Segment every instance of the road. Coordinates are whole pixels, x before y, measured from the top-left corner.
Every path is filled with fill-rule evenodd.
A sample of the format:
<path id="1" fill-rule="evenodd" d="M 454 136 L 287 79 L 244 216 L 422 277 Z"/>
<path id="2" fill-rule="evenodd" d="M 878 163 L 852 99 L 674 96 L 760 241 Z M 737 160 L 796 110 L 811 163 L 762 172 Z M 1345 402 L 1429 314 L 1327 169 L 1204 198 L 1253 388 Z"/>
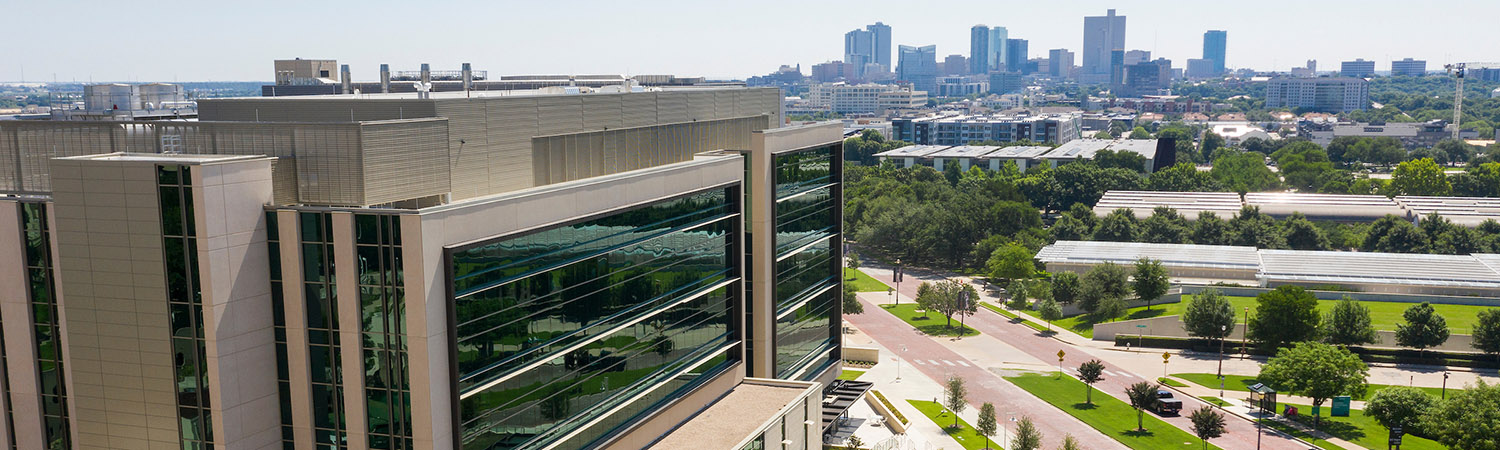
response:
<path id="1" fill-rule="evenodd" d="M 1068 353 L 1063 366 L 1075 368 L 1087 359 L 1100 359 L 1106 367 L 1105 379 L 1094 386 L 1102 392 L 1128 402 L 1124 397 L 1125 388 L 1131 384 L 1145 380 L 1153 380 L 1160 375 L 1154 374 L 1145 376 L 1125 369 L 1095 354 L 1106 350 L 1080 348 L 1042 335 L 1023 324 L 1011 323 L 1007 318 L 981 307 L 978 313 L 967 319 L 967 324 L 982 332 L 1043 361 L 1056 361 L 1058 350 Z M 1262 441 L 1257 448 L 1257 430 L 1252 422 L 1231 419 L 1227 421 L 1228 429 L 1225 435 L 1211 442 L 1227 450 L 1252 449 L 1308 449 L 1305 444 L 1277 433 L 1268 432 L 1261 436 Z M 886 318 L 905 328 L 890 331 L 891 335 L 914 341 L 925 340 L 948 352 L 941 343 L 926 336 L 915 336 L 922 339 L 910 339 L 914 332 L 910 326 L 879 309 L 867 307 L 866 311 L 880 313 L 844 316 L 857 325 L 856 318 L 875 316 Z M 916 274 L 908 273 L 899 288 L 905 298 L 914 298 L 921 280 Z M 1185 416 L 1162 418 L 1169 423 L 1191 433 L 1191 423 Z M 1182 398 L 1185 412 L 1201 408 L 1204 404 L 1191 398 Z M 892 284 L 889 271 L 866 271 L 872 276 L 885 283 Z M 1066 415 L 1050 405 L 1042 404 L 1045 409 Z M 1020 390 L 1007 382 L 1000 380 L 1013 390 Z M 881 336 L 874 331 L 865 330 L 873 336 Z M 1040 401 L 1027 393 L 1027 399 Z M 1097 448 L 1087 444 L 1086 448 Z M 1037 411 L 1029 408 L 1028 413 Z M 1043 424 L 1047 420 L 1037 420 Z"/>

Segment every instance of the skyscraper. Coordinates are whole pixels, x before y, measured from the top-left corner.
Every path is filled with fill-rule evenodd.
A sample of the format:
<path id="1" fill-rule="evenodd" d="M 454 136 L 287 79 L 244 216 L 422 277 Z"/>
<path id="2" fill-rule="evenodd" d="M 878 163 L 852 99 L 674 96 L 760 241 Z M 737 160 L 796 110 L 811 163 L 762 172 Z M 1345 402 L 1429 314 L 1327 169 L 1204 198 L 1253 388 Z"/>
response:
<path id="1" fill-rule="evenodd" d="M 881 64 L 885 70 L 892 70 L 891 27 L 880 22 L 875 23 L 866 27 L 867 32 L 871 33 L 873 54 L 873 58 L 870 62 Z"/>
<path id="2" fill-rule="evenodd" d="M 930 92 L 935 92 L 937 71 L 936 64 L 936 45 L 916 46 L 900 45 L 897 73 L 897 80 L 911 82 L 916 90 Z"/>
<path id="3" fill-rule="evenodd" d="M 1093 83 L 1108 81 L 1113 67 L 1110 53 L 1115 50 L 1123 50 L 1125 43 L 1126 16 L 1116 15 L 1115 9 L 1109 9 L 1106 16 L 1095 16 L 1085 17 L 1084 30 L 1084 42 L 1082 66 L 1083 81 Z"/>
<path id="4" fill-rule="evenodd" d="M 982 24 L 971 27 L 971 45 L 969 61 L 969 73 L 974 74 L 983 74 L 988 72 L 990 68 L 990 28 Z"/>
<path id="5" fill-rule="evenodd" d="M 1006 49 L 1005 66 L 1007 71 L 1024 74 L 1032 72 L 1031 68 L 1028 64 L 1028 41 L 1024 39 L 1007 39 L 1005 47 Z"/>
<path id="6" fill-rule="evenodd" d="M 1005 27 L 992 27 L 989 33 L 989 51 L 988 62 L 990 71 L 995 71 L 1002 70 L 1004 65 L 1008 60 L 1009 49 L 1007 45 L 1008 31 Z"/>
<path id="7" fill-rule="evenodd" d="M 1222 30 L 1210 30 L 1204 33 L 1202 59 L 1210 60 L 1214 61 L 1214 66 L 1215 74 L 1222 74 L 1225 70 L 1225 59 L 1227 32 Z"/>
<path id="8" fill-rule="evenodd" d="M 1065 78 L 1070 76 L 1074 63 L 1074 53 L 1066 49 L 1053 49 L 1049 51 L 1049 61 L 1048 74 L 1056 78 Z"/>
<path id="9" fill-rule="evenodd" d="M 867 63 L 876 63 L 875 56 L 875 45 L 874 33 L 866 30 L 855 29 L 845 34 L 845 50 L 844 62 L 855 66 L 855 75 L 863 78 L 864 68 Z"/>

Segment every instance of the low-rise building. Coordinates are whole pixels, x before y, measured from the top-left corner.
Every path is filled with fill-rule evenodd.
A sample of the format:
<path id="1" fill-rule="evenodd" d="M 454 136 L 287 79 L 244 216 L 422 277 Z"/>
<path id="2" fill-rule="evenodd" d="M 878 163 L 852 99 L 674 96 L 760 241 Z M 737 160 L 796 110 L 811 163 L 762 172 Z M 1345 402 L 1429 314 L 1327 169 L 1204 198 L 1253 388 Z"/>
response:
<path id="1" fill-rule="evenodd" d="M 1297 108 L 1316 111 L 1339 113 L 1365 109 L 1369 106 L 1368 82 L 1361 78 L 1341 77 L 1323 77 L 1319 78 L 1276 78 L 1268 80 L 1265 91 L 1266 108 Z"/>
<path id="2" fill-rule="evenodd" d="M 805 98 L 811 106 L 828 108 L 832 111 L 843 114 L 854 113 L 873 113 L 878 114 L 893 110 L 919 108 L 926 105 L 927 93 L 923 91 L 915 91 L 895 85 L 879 84 L 852 84 L 840 83 L 822 83 L 811 85 Z"/>
<path id="3" fill-rule="evenodd" d="M 908 168 L 920 165 L 932 167 L 935 161 L 929 155 L 952 147 L 944 145 L 912 145 L 874 154 L 882 162 L 890 161 L 900 168 Z"/>
<path id="4" fill-rule="evenodd" d="M 1298 135 L 1325 147 L 1338 137 L 1360 137 L 1371 138 L 1388 137 L 1400 140 L 1406 148 L 1410 149 L 1431 147 L 1440 141 L 1451 138 L 1453 125 L 1444 120 L 1437 119 L 1427 122 L 1380 122 L 1366 123 L 1352 122 L 1298 121 Z M 1477 131 L 1460 132 L 1460 138 L 1478 138 Z"/>
<path id="5" fill-rule="evenodd" d="M 1259 127 L 1247 122 L 1237 122 L 1233 123 L 1214 123 L 1210 131 L 1224 138 L 1226 143 L 1231 146 L 1237 146 L 1249 139 L 1254 138 L 1265 140 L 1279 139 L 1280 135 L 1274 135 Z"/>
<path id="6" fill-rule="evenodd" d="M 1422 76 L 1426 75 L 1426 66 L 1427 62 L 1424 60 L 1417 60 L 1408 57 L 1398 61 L 1392 61 L 1391 75 L 1396 76 Z"/>
<path id="7" fill-rule="evenodd" d="M 936 145 L 966 145 L 977 142 L 990 141 L 1005 143 L 1023 141 L 1059 144 L 1079 138 L 1079 116 L 1075 114 L 1045 114 L 1034 116 L 976 116 L 960 115 L 894 119 L 892 124 L 896 139 L 917 144 Z"/>
<path id="8" fill-rule="evenodd" d="M 1139 154 L 1145 158 L 1144 170 L 1149 173 L 1159 168 L 1156 160 L 1161 141 L 1154 139 L 1099 139 L 1087 138 L 1070 141 L 1039 157 L 1040 159 L 1054 167 L 1060 164 L 1081 160 L 1090 160 L 1101 151 L 1106 150 L 1131 152 Z"/>
<path id="9" fill-rule="evenodd" d="M 1197 100 L 1193 98 L 1174 95 L 1144 95 L 1140 97 L 1089 97 L 1083 104 L 1085 110 L 1100 110 L 1114 108 L 1121 108 L 1133 110 L 1137 112 L 1150 112 L 1176 114 L 1180 114 L 1192 112 L 1208 113 L 1214 111 L 1214 105 L 1210 102 Z"/>
<path id="10" fill-rule="evenodd" d="M 1342 61 L 1341 66 L 1340 75 L 1344 77 L 1366 78 L 1374 76 L 1375 72 L 1375 61 L 1367 61 L 1360 58 L 1353 61 Z"/>
<path id="11" fill-rule="evenodd" d="M 990 84 L 989 77 L 981 75 L 957 75 L 938 77 L 936 83 L 937 97 L 965 97 L 990 91 Z"/>

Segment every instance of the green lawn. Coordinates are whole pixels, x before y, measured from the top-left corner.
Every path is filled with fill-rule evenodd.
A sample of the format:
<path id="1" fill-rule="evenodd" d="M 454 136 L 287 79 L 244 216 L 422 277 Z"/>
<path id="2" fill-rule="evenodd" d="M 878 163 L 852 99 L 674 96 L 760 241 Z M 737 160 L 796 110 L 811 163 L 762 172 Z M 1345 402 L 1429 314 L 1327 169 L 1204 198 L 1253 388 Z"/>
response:
<path id="1" fill-rule="evenodd" d="M 1365 415 L 1363 410 L 1352 409 L 1349 417 L 1328 417 L 1329 410 L 1326 405 L 1321 412 L 1321 423 L 1318 429 L 1331 435 L 1367 448 L 1374 449 L 1386 447 L 1389 430 L 1374 419 Z M 1406 434 L 1403 439 L 1402 450 L 1445 450 L 1447 447 L 1435 441 L 1410 434 Z M 1305 405 L 1289 404 L 1299 409 L 1299 415 L 1295 420 L 1309 426 L 1313 424 L 1310 406 Z"/>
<path id="2" fill-rule="evenodd" d="M 891 287 L 860 271 L 845 267 L 843 271 L 844 282 L 853 286 L 857 292 L 888 292 Z"/>
<path id="3" fill-rule="evenodd" d="M 1220 398 L 1216 397 L 1208 396 L 1198 397 L 1200 399 L 1208 403 L 1221 407 L 1225 407 L 1232 406 L 1233 404 Z"/>
<path id="4" fill-rule="evenodd" d="M 1020 318 L 1018 315 L 1012 312 L 1006 310 L 996 305 L 988 303 L 980 303 L 980 306 L 995 312 L 1014 321 Z M 1034 322 L 1030 320 L 1021 319 L 1026 326 L 1043 333 L 1054 333 L 1054 330 L 1047 325 Z"/>
<path id="5" fill-rule="evenodd" d="M 1198 438 L 1161 420 L 1150 412 L 1144 413 L 1146 431 L 1136 431 L 1136 411 L 1126 403 L 1099 391 L 1093 394 L 1093 405 L 1084 404 L 1085 384 L 1071 377 L 1054 378 L 1050 375 L 1026 374 L 1019 376 L 1005 378 L 1010 382 L 1075 417 L 1132 449 L 1170 449 L 1174 448 L 1191 449 L 1201 448 L 1202 444 Z M 1220 448 L 1211 444 L 1209 448 Z"/>
<path id="6" fill-rule="evenodd" d="M 954 417 L 941 404 L 930 401 L 906 400 L 946 432 L 951 437 L 967 450 L 982 450 L 988 448 L 1001 449 L 1000 443 L 990 440 L 990 445 L 986 447 L 986 438 L 980 435 L 965 421 L 958 419 L 958 427 L 953 427 Z"/>
<path id="7" fill-rule="evenodd" d="M 971 327 L 965 325 L 960 331 L 959 326 L 959 320 L 953 319 L 950 327 L 948 318 L 937 312 L 919 313 L 915 304 L 909 303 L 904 303 L 899 305 L 881 305 L 881 308 L 901 319 L 926 334 L 934 336 L 970 336 L 979 335 L 978 331 Z"/>
<path id="8" fill-rule="evenodd" d="M 1175 387 L 1187 387 L 1187 385 L 1183 383 L 1173 379 L 1167 378 L 1158 378 L 1158 382 L 1165 385 Z"/>
<path id="9" fill-rule="evenodd" d="M 1445 318 L 1451 332 L 1455 334 L 1470 334 L 1477 319 L 1477 313 L 1492 307 L 1465 305 L 1432 304 L 1434 310 Z M 1403 312 L 1415 303 L 1364 301 L 1360 303 L 1370 309 L 1372 324 L 1377 330 L 1395 331 L 1398 323 L 1404 322 Z M 1237 324 L 1244 320 L 1244 308 L 1249 306 L 1251 316 L 1255 314 L 1256 301 L 1255 297 L 1238 297 L 1230 296 L 1229 300 L 1237 314 Z M 1338 300 L 1320 300 L 1318 307 L 1320 314 L 1325 313 L 1333 308 Z M 1183 305 L 1191 296 L 1184 296 L 1184 302 L 1177 305 Z M 1180 309 L 1172 314 L 1180 314 Z"/>
<path id="10" fill-rule="evenodd" d="M 1224 389 L 1227 391 L 1248 392 L 1248 387 L 1257 383 L 1255 376 L 1225 375 Z M 1216 389 L 1220 386 L 1216 375 L 1209 373 L 1182 373 L 1171 375 L 1205 387 Z M 1391 387 L 1392 385 L 1370 384 L 1367 390 L 1367 397 L 1372 396 L 1379 390 Z M 1435 397 L 1440 397 L 1442 393 L 1442 388 L 1418 387 L 1422 390 Z M 1450 388 L 1450 390 L 1462 389 L 1460 388 Z M 1356 398 L 1356 400 L 1364 400 L 1364 398 Z"/>
<path id="11" fill-rule="evenodd" d="M 1433 304 L 1435 311 L 1446 319 L 1451 332 L 1455 334 L 1470 334 L 1477 318 L 1478 312 L 1492 307 L 1482 306 Z M 1416 304 L 1396 302 L 1367 302 L 1360 302 L 1370 309 L 1372 323 L 1377 330 L 1396 331 L 1396 325 L 1404 321 L 1403 314 L 1405 310 Z M 1140 319 L 1181 314 L 1187 303 L 1193 296 L 1185 295 L 1182 302 L 1157 305 L 1152 305 L 1150 311 L 1144 307 L 1130 308 L 1123 319 Z M 1097 321 L 1085 314 L 1065 317 L 1053 323 L 1057 326 L 1061 326 L 1083 336 L 1093 339 L 1092 327 Z M 1254 315 L 1257 303 L 1255 297 L 1229 296 L 1233 310 L 1237 312 L 1236 323 L 1243 323 L 1245 307 L 1250 307 L 1250 316 Z M 1320 300 L 1318 307 L 1320 314 L 1325 313 L 1333 308 L 1338 300 Z"/>
<path id="12" fill-rule="evenodd" d="M 1345 450 L 1341 447 L 1322 439 L 1316 438 L 1306 432 L 1287 424 L 1272 420 L 1267 419 L 1261 421 L 1265 428 L 1276 430 L 1314 444 L 1320 448 L 1327 450 Z"/>
<path id="13" fill-rule="evenodd" d="M 865 371 L 849 369 L 843 369 L 837 379 L 842 380 L 856 380 L 857 378 L 865 373 Z"/>

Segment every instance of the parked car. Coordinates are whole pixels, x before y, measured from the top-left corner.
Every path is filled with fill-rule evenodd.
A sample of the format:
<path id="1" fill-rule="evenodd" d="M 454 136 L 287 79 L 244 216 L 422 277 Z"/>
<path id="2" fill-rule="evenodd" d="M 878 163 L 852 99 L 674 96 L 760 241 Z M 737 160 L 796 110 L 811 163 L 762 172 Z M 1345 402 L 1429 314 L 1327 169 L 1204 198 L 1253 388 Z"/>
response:
<path id="1" fill-rule="evenodd" d="M 1174 415 L 1179 415 L 1182 408 L 1182 402 L 1174 398 L 1172 392 L 1167 390 L 1157 390 L 1157 400 L 1151 406 L 1151 410 L 1161 416 Z"/>

